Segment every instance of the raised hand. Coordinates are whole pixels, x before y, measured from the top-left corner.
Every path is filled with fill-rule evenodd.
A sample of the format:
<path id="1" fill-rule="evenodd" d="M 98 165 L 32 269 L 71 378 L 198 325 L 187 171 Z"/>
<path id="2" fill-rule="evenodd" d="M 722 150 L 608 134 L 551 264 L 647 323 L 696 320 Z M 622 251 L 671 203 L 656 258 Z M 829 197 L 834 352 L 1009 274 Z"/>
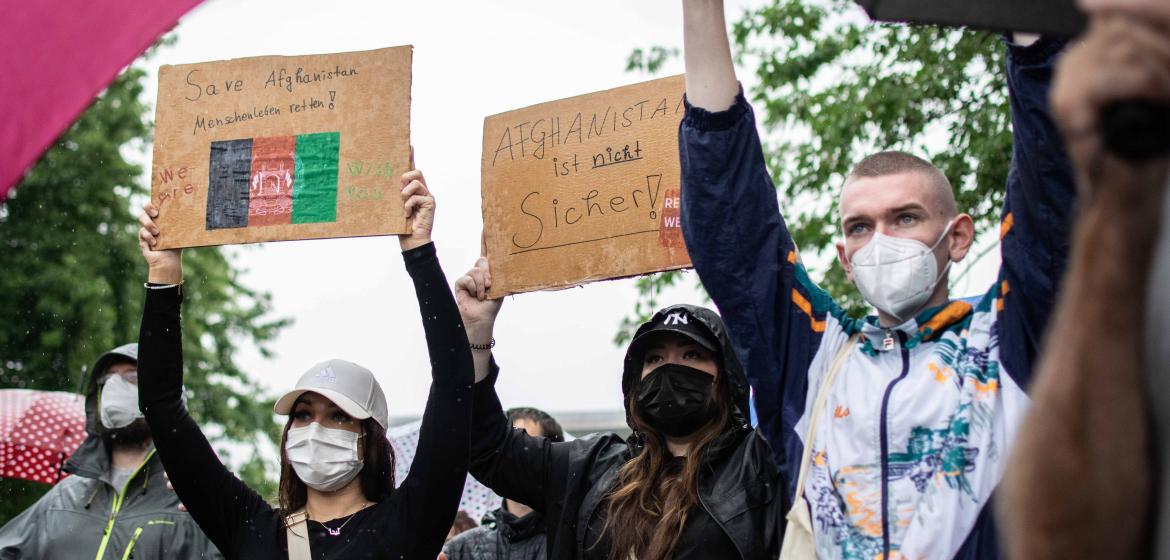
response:
<path id="1" fill-rule="evenodd" d="M 155 250 L 155 248 L 162 233 L 154 220 L 160 213 L 152 202 L 147 202 L 143 208 L 143 212 L 139 217 L 140 226 L 139 235 L 139 245 L 148 267 L 148 281 L 153 283 L 170 284 L 176 284 L 182 281 L 181 249 Z"/>
<path id="2" fill-rule="evenodd" d="M 1064 133 L 1070 156 L 1084 184 L 1095 185 L 1102 181 L 1101 173 L 1109 173 L 1101 164 L 1107 156 L 1098 121 L 1104 108 L 1119 101 L 1136 100 L 1170 103 L 1170 41 L 1158 26 L 1127 14 L 1108 12 L 1094 17 L 1089 30 L 1082 41 L 1072 46 L 1062 59 L 1052 87 L 1051 102 L 1054 120 Z"/>
<path id="3" fill-rule="evenodd" d="M 469 343 L 473 346 L 473 357 L 475 361 L 476 381 L 484 380 L 490 372 L 489 368 L 495 321 L 503 302 L 503 298 L 489 299 L 488 295 L 491 285 L 491 275 L 486 252 L 486 243 L 481 248 L 481 256 L 467 273 L 456 281 L 455 286 L 456 299 L 468 338 Z"/>
<path id="4" fill-rule="evenodd" d="M 495 321 L 503 302 L 502 298 L 490 299 L 488 292 L 491 286 L 491 275 L 485 248 L 473 267 L 455 282 L 456 298 L 470 342 L 477 345 L 489 344 L 493 334 Z"/>
<path id="5" fill-rule="evenodd" d="M 431 242 L 431 233 L 433 228 L 436 203 L 427 186 L 422 172 L 414 169 L 413 152 L 411 158 L 411 170 L 402 175 L 401 197 L 404 203 L 406 217 L 411 220 L 412 234 L 399 236 L 400 244 L 403 251 L 415 248 Z"/>

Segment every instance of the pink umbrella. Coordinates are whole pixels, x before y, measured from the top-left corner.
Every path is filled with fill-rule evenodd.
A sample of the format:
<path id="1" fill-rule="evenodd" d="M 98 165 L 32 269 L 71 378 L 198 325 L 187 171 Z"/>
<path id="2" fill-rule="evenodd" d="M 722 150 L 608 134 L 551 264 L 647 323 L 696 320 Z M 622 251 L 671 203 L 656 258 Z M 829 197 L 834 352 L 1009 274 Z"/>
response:
<path id="1" fill-rule="evenodd" d="M 63 478 L 60 469 L 64 462 L 80 445 L 86 437 L 85 424 L 84 397 L 79 394 L 21 389 L 0 389 L 0 478 L 16 478 L 52 484 Z"/>
<path id="2" fill-rule="evenodd" d="M 153 0 L 146 2 L 135 0 L 19 0 L 5 3 L 0 21 L 0 108 L 0 197 L 1 204 L 10 190 L 53 141 L 118 74 L 200 0 Z"/>

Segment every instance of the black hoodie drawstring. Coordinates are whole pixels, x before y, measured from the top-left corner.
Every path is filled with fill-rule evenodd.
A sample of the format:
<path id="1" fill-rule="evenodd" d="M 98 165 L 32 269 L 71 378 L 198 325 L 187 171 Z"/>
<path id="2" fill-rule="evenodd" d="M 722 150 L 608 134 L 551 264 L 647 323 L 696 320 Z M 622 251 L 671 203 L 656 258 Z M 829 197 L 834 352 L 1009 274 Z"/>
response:
<path id="1" fill-rule="evenodd" d="M 94 484 L 94 488 L 86 502 L 84 506 L 85 509 L 89 509 L 92 502 L 95 499 L 96 495 L 100 489 L 100 484 Z"/>
<path id="2" fill-rule="evenodd" d="M 147 491 L 149 483 L 150 477 L 150 465 L 148 461 L 145 468 L 145 480 L 142 488 L 141 495 L 145 495 Z"/>

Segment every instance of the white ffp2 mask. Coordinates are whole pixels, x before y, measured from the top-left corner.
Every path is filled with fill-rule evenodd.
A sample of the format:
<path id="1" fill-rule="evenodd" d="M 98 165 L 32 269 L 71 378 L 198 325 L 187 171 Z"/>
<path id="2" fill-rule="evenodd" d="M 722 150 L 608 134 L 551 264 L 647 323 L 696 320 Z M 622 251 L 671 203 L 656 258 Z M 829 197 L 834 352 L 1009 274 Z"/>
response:
<path id="1" fill-rule="evenodd" d="M 322 427 L 317 421 L 309 425 L 288 430 L 285 446 L 286 455 L 298 477 L 307 485 L 319 491 L 328 492 L 338 490 L 350 482 L 361 470 L 365 463 L 358 457 L 358 442 L 359 434 L 346 430 Z"/>
<path id="2" fill-rule="evenodd" d="M 955 223 L 951 222 L 932 247 L 916 240 L 889 236 L 875 232 L 869 242 L 855 253 L 851 260 L 853 280 L 864 299 L 879 310 L 892 316 L 901 322 L 919 312 L 929 299 L 939 281 L 951 266 L 951 260 L 939 273 L 933 251 L 949 234 Z"/>
<path id="3" fill-rule="evenodd" d="M 100 422 L 108 429 L 116 429 L 128 426 L 143 415 L 138 406 L 138 387 L 132 384 L 119 375 L 111 375 L 104 383 L 101 390 L 99 401 Z"/>

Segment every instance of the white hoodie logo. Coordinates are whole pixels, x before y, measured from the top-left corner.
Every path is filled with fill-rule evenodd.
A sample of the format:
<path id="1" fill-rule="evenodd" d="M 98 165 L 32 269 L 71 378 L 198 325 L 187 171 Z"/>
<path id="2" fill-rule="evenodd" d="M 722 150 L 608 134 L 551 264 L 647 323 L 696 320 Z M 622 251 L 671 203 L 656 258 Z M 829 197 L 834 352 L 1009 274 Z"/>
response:
<path id="1" fill-rule="evenodd" d="M 336 375 L 330 366 L 316 373 L 316 377 L 322 382 L 331 383 L 336 383 Z"/>

